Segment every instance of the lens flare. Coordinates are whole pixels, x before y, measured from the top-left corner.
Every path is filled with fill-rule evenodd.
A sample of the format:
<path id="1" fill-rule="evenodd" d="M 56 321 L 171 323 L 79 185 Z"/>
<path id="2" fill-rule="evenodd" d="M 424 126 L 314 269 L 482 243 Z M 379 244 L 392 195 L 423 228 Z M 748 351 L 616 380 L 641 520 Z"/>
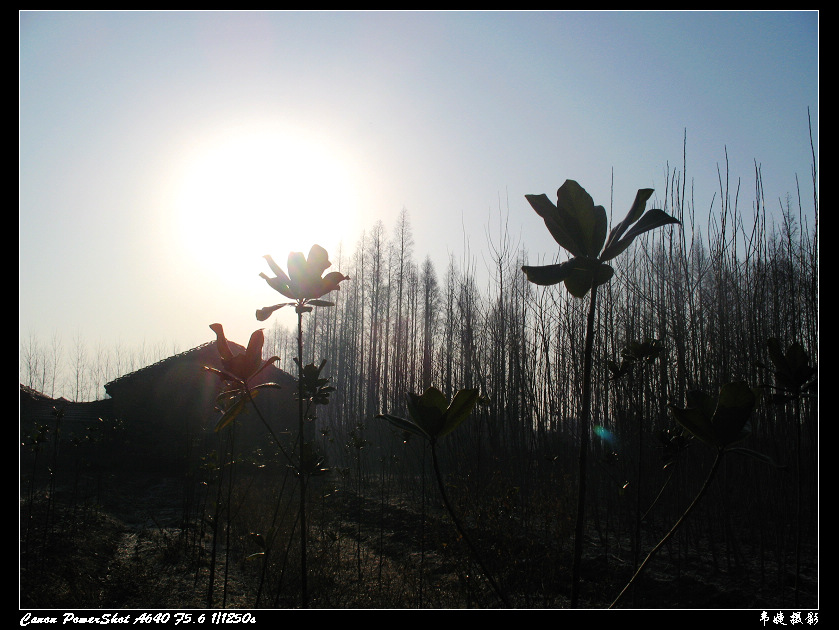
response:
<path id="1" fill-rule="evenodd" d="M 603 440 L 611 444 L 615 442 L 615 438 L 613 433 L 607 429 L 599 425 L 594 427 L 594 433 Z"/>

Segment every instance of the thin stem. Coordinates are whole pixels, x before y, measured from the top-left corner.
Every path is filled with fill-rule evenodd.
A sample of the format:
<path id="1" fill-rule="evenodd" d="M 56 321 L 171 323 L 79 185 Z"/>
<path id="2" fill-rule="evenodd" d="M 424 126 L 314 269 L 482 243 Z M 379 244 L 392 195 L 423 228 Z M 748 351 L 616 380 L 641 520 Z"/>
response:
<path id="1" fill-rule="evenodd" d="M 574 555 L 572 573 L 572 584 L 571 607 L 576 608 L 578 604 L 580 585 L 580 572 L 585 521 L 586 478 L 587 458 L 589 446 L 589 437 L 591 406 L 591 379 L 595 313 L 596 309 L 596 285 L 591 288 L 590 302 L 587 323 L 584 356 L 582 407 L 580 419 L 580 436 L 578 498 Z"/>
<path id="2" fill-rule="evenodd" d="M 244 390 L 252 407 L 257 414 L 260 420 L 267 430 L 283 456 L 287 459 L 293 467 L 293 461 L 283 447 L 282 444 L 270 425 L 264 417 L 256 404 L 252 393 L 246 381 L 241 381 Z"/>
<path id="3" fill-rule="evenodd" d="M 642 572 L 648 563 L 658 551 L 675 533 L 695 507 L 710 486 L 710 484 L 715 474 L 718 469 L 724 453 L 724 449 L 718 449 L 714 462 L 702 487 L 692 502 L 671 529 L 651 551 L 624 588 L 611 604 L 609 608 L 613 608 Z"/>
<path id="4" fill-rule="evenodd" d="M 480 554 L 457 517 L 448 499 L 437 459 L 435 441 L 431 439 L 431 450 L 433 466 L 440 493 L 445 506 L 457 529 L 469 547 L 496 594 L 503 603 L 505 607 L 510 607 L 509 601 L 501 590 L 484 564 Z"/>
<path id="5" fill-rule="evenodd" d="M 304 443 L 303 381 L 303 349 L 302 326 L 302 311 L 298 310 L 298 422 L 299 433 L 298 437 L 300 465 L 299 475 L 300 483 L 300 501 L 299 510 L 301 529 L 301 599 L 303 608 L 308 608 L 307 573 L 307 547 L 305 498 L 306 500 L 306 475 L 303 469 Z"/>

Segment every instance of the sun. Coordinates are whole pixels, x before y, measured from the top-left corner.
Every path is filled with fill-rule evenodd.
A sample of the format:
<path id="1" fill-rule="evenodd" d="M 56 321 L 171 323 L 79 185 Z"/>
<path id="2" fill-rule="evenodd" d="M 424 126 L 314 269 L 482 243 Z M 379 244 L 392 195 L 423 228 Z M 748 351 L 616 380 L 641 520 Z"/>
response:
<path id="1" fill-rule="evenodd" d="M 184 158 L 175 184 L 172 210 L 179 246 L 199 266 L 234 281 L 266 271 L 262 257 L 268 253 L 283 267 L 290 251 L 308 252 L 313 243 L 320 244 L 332 254 L 339 243 L 349 245 L 358 222 L 357 183 L 352 163 L 337 147 L 289 128 L 260 126 L 245 130 L 237 129 L 220 132 L 194 145 Z"/>

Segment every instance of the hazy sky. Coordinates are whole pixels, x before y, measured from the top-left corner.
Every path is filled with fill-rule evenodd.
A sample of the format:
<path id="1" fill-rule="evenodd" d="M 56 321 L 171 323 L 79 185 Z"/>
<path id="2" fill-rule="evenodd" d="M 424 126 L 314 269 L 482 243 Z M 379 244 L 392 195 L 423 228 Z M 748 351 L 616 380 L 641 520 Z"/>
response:
<path id="1" fill-rule="evenodd" d="M 667 166 L 681 168 L 684 135 L 687 131 L 687 172 L 698 210 L 706 214 L 718 189 L 717 168 L 728 157 L 732 179 L 741 178 L 740 208 L 749 213 L 754 197 L 755 162 L 761 165 L 767 206 L 796 191 L 796 174 L 807 192 L 811 164 L 807 112 L 809 106 L 818 151 L 818 12 L 292 12 L 21 12 L 20 16 L 19 335 L 59 333 L 66 347 L 77 333 L 91 344 L 176 344 L 182 351 L 214 338 L 207 325 L 219 320 L 240 343 L 258 326 L 253 311 L 281 300 L 257 274 L 269 270 L 261 256 L 271 254 L 284 267 L 289 250 L 307 251 L 315 241 L 328 248 L 337 267 L 337 242 L 351 254 L 361 233 L 381 218 L 389 235 L 402 208 L 409 211 L 418 263 L 429 253 L 441 279 L 450 253 L 462 259 L 465 237 L 479 268 L 483 265 L 487 230 L 497 231 L 499 209 L 508 214 L 511 234 L 527 248 L 531 261 L 553 257 L 558 249 L 523 195 L 543 192 L 552 197 L 565 179 L 576 179 L 608 210 L 614 168 L 614 212 L 620 220 L 640 187 L 654 187 L 663 198 Z"/>

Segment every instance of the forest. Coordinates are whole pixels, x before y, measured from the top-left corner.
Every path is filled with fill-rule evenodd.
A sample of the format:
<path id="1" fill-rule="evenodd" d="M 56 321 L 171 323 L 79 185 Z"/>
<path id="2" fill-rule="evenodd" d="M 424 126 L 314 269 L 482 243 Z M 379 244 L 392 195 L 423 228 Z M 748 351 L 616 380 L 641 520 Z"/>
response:
<path id="1" fill-rule="evenodd" d="M 331 266 L 349 279 L 299 312 L 299 330 L 267 320 L 261 357 L 295 376 L 311 365 L 313 387 L 304 398 L 314 466 L 304 470 L 303 437 L 265 434 L 265 443 L 243 454 L 235 449 L 235 423 L 260 421 L 249 415 L 220 428 L 216 450 L 195 462 L 194 474 L 174 484 L 176 520 L 133 533 L 133 557 L 120 566 L 147 580 L 132 589 L 99 582 L 83 595 L 64 585 L 65 599 L 46 603 L 35 587 L 21 598 L 26 604 L 141 607 L 320 608 L 818 608 L 818 402 L 815 378 L 818 362 L 818 204 L 816 174 L 785 199 L 764 200 L 760 167 L 755 165 L 751 192 L 723 166 L 711 208 L 697 208 L 685 169 L 667 167 L 667 186 L 648 202 L 675 220 L 640 235 L 610 262 L 615 274 L 597 287 L 597 301 L 573 295 L 564 284 L 538 286 L 521 270 L 550 253 L 529 251 L 509 229 L 509 212 L 499 211 L 473 243 L 441 270 L 414 249 L 409 211 L 401 211 L 390 226 L 377 222 L 350 248 L 329 252 Z M 701 395 L 713 405 L 731 383 L 746 384 L 751 397 L 736 440 L 711 444 L 679 414 Z M 78 400 L 109 378 L 167 353 L 164 347 L 132 359 L 87 351 L 78 339 L 67 370 Z M 433 388 L 450 402 L 462 391 L 476 392 L 468 410 L 446 436 L 406 430 L 416 426 L 419 396 Z M 46 392 L 58 376 L 57 345 L 21 339 L 21 382 Z M 29 551 L 28 566 L 85 528 L 51 525 L 49 545 L 42 520 L 27 522 L 22 515 L 22 530 L 35 527 L 32 540 L 45 540 L 42 551 Z M 73 522 L 103 523 L 96 501 L 74 493 Z M 136 572 L 141 556 L 165 565 L 163 572 Z M 176 589 L 167 575 L 187 576 Z M 208 409 L 214 424 L 222 412 Z M 387 421 L 414 417 L 406 425 Z"/>

